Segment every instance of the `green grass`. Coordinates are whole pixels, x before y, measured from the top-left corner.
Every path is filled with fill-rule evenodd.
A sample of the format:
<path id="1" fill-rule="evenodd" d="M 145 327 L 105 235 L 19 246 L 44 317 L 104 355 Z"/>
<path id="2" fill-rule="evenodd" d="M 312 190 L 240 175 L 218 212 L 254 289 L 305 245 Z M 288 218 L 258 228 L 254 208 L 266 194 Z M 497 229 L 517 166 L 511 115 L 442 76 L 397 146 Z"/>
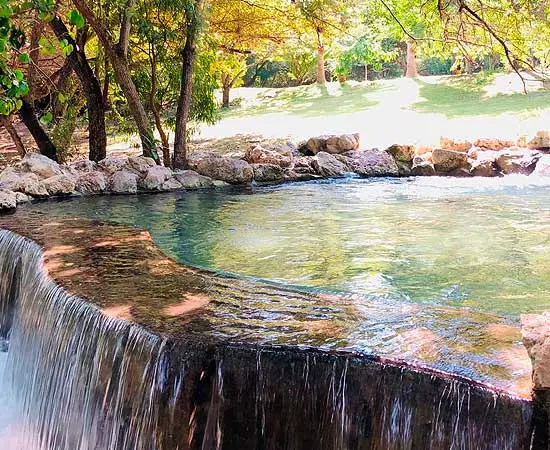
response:
<path id="1" fill-rule="evenodd" d="M 531 92 L 526 95 L 519 93 L 502 93 L 492 96 L 487 95 L 485 89 L 494 79 L 494 75 L 486 74 L 467 77 L 461 77 L 445 82 L 435 84 L 417 81 L 420 86 L 420 96 L 424 99 L 411 106 L 414 110 L 421 113 L 436 113 L 443 114 L 449 118 L 488 115 L 493 116 L 502 114 L 533 113 L 550 107 L 550 91 L 546 90 Z"/>

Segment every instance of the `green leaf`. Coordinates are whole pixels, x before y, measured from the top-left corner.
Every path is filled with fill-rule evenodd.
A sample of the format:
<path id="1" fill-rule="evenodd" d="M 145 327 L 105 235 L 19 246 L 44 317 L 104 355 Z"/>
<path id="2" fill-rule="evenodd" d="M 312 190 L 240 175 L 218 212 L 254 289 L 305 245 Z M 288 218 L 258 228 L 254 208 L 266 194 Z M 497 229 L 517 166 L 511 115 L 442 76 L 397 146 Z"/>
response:
<path id="1" fill-rule="evenodd" d="M 45 113 L 40 119 L 40 123 L 43 125 L 45 125 L 49 123 L 53 120 L 53 114 L 50 112 Z"/>
<path id="2" fill-rule="evenodd" d="M 17 81 L 23 81 L 24 77 L 24 76 L 23 72 L 19 69 L 18 69 L 16 70 L 15 70 L 14 74 Z"/>
<path id="3" fill-rule="evenodd" d="M 74 48 L 72 44 L 68 44 L 62 47 L 62 51 L 64 56 L 68 56 L 73 52 Z"/>
<path id="4" fill-rule="evenodd" d="M 69 15 L 69 22 L 73 25 L 78 29 L 79 29 L 85 26 L 85 21 L 82 15 L 76 10 L 72 10 Z"/>
<path id="5" fill-rule="evenodd" d="M 28 54 L 27 53 L 23 53 L 19 55 L 19 62 L 23 64 L 27 64 L 30 62 L 30 58 Z"/>
<path id="6" fill-rule="evenodd" d="M 66 99 L 66 97 L 61 93 L 59 93 L 58 96 L 58 101 L 61 103 L 65 103 Z"/>

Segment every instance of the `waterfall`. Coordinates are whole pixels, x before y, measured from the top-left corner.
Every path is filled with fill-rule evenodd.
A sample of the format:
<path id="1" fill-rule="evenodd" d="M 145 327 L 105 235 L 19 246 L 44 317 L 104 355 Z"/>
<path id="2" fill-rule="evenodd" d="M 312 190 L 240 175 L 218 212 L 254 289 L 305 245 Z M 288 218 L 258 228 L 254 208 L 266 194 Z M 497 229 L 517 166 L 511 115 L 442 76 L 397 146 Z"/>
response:
<path id="1" fill-rule="evenodd" d="M 0 230 L 0 335 L 9 342 L 0 363 L 5 365 L 0 397 L 12 410 L 7 433 L 12 439 L 0 442 L 4 450 L 182 450 L 186 449 L 347 450 L 523 450 L 529 448 L 531 404 L 461 379 L 446 377 L 369 358 L 305 348 L 264 346 L 260 347 L 193 336 L 159 336 L 136 324 L 105 316 L 98 307 L 68 293 L 48 278 L 43 267 L 41 248 L 31 241 L 6 230 Z"/>

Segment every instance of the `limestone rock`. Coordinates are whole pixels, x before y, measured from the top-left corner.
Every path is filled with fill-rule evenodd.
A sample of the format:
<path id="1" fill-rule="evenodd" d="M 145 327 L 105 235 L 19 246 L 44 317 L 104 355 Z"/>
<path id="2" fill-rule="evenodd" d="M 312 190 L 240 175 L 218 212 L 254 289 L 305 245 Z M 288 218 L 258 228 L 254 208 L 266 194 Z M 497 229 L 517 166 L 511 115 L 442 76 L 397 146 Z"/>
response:
<path id="1" fill-rule="evenodd" d="M 253 170 L 249 163 L 243 160 L 222 156 L 218 154 L 209 152 L 200 152 L 191 156 L 188 161 L 189 168 L 205 176 L 232 184 L 249 184 L 253 179 Z"/>
<path id="2" fill-rule="evenodd" d="M 542 155 L 538 162 L 537 162 L 533 175 L 538 176 L 550 177 L 550 155 L 546 154 L 547 155 Z"/>
<path id="3" fill-rule="evenodd" d="M 168 180 L 172 177 L 172 171 L 168 168 L 162 166 L 154 165 L 147 168 L 143 178 L 139 180 L 138 184 L 141 189 L 150 191 L 155 190 L 162 190 L 162 185 Z"/>
<path id="4" fill-rule="evenodd" d="M 476 160 L 469 160 L 471 167 L 470 172 L 473 176 L 488 177 L 493 177 L 498 176 L 499 172 L 498 168 L 497 168 L 494 160 L 488 159 L 480 159 Z"/>
<path id="5" fill-rule="evenodd" d="M 40 154 L 31 152 L 26 154 L 20 163 L 20 166 L 24 172 L 30 172 L 35 174 L 41 179 L 45 179 L 57 175 L 61 175 L 62 171 L 58 163 Z"/>
<path id="6" fill-rule="evenodd" d="M 175 177 L 171 177 L 163 183 L 160 187 L 160 190 L 165 191 L 170 191 L 179 190 L 183 188 L 183 186 Z"/>
<path id="7" fill-rule="evenodd" d="M 137 183 L 138 177 L 133 173 L 125 170 L 121 170 L 116 172 L 109 178 L 108 183 L 108 188 L 112 193 L 119 194 L 132 194 L 137 192 Z"/>
<path id="8" fill-rule="evenodd" d="M 524 346 L 526 347 L 532 362 L 533 372 L 533 381 L 535 389 L 541 389 L 545 390 L 550 389 L 550 312 L 546 312 L 542 314 L 525 314 L 521 316 L 521 330 Z"/>
<path id="9" fill-rule="evenodd" d="M 14 167 L 8 166 L 0 173 L 0 188 L 16 191 L 20 181 L 21 175 Z M 38 182 L 38 177 L 33 174 L 36 178 Z"/>
<path id="10" fill-rule="evenodd" d="M 254 180 L 258 182 L 280 182 L 284 180 L 284 169 L 278 165 L 272 164 L 251 164 L 254 172 Z"/>
<path id="11" fill-rule="evenodd" d="M 550 133 L 547 131 L 539 131 L 527 144 L 528 149 L 550 149 Z"/>
<path id="12" fill-rule="evenodd" d="M 342 162 L 334 156 L 326 152 L 319 152 L 313 160 L 312 165 L 316 173 L 322 177 L 341 177 L 348 171 L 348 167 Z"/>
<path id="13" fill-rule="evenodd" d="M 75 175 L 79 172 L 85 172 L 85 173 L 97 171 L 98 169 L 98 163 L 88 160 L 83 160 L 72 163 L 68 166 L 70 170 L 72 170 Z"/>
<path id="14" fill-rule="evenodd" d="M 349 152 L 344 155 L 349 158 L 349 162 L 348 166 L 350 170 L 360 175 L 365 176 L 377 177 L 380 176 L 399 176 L 399 169 L 393 157 L 389 153 L 375 149 L 357 152 Z"/>
<path id="15" fill-rule="evenodd" d="M 431 161 L 431 154 L 425 154 L 422 156 L 416 156 L 414 157 L 411 169 L 411 174 L 417 176 L 428 176 L 435 175 L 435 169 L 433 164 Z M 424 155 L 430 155 L 428 156 Z"/>
<path id="16" fill-rule="evenodd" d="M 95 171 L 91 172 L 84 173 L 80 176 L 78 178 L 75 185 L 75 189 L 83 194 L 88 195 L 100 193 L 106 190 L 106 180 L 102 172 Z"/>
<path id="17" fill-rule="evenodd" d="M 14 210 L 17 206 L 17 198 L 15 192 L 5 189 L 0 189 L 0 211 L 4 212 Z"/>
<path id="18" fill-rule="evenodd" d="M 43 182 L 46 189 L 51 196 L 65 196 L 70 195 L 74 192 L 75 188 L 75 184 L 72 179 L 65 175 L 58 175 L 46 179 Z"/>
<path id="19" fill-rule="evenodd" d="M 309 174 L 314 175 L 316 172 L 314 161 L 315 161 L 315 157 L 311 156 L 303 156 L 295 159 L 293 166 L 293 171 L 298 174 Z"/>
<path id="20" fill-rule="evenodd" d="M 542 155 L 539 152 L 531 150 L 517 151 L 508 150 L 500 153 L 496 160 L 496 164 L 503 174 L 518 174 L 529 175 L 534 171 L 538 161 Z"/>
<path id="21" fill-rule="evenodd" d="M 464 140 L 456 140 L 444 137 L 440 137 L 440 147 L 445 150 L 449 150 L 457 152 L 462 152 L 467 153 L 471 149 L 473 145 L 471 142 Z"/>
<path id="22" fill-rule="evenodd" d="M 124 169 L 130 172 L 134 173 L 139 176 L 143 176 L 147 173 L 148 169 L 157 165 L 153 159 L 148 157 L 142 156 L 135 157 L 129 157 L 124 166 Z"/>
<path id="23" fill-rule="evenodd" d="M 486 138 L 477 139 L 474 143 L 475 147 L 488 150 L 499 151 L 515 146 L 517 144 L 513 141 L 500 139 Z"/>
<path id="24" fill-rule="evenodd" d="M 260 146 L 256 146 L 248 150 L 245 155 L 244 159 L 251 164 L 266 164 L 277 165 L 281 167 L 290 167 L 292 163 L 292 155 L 286 155 L 274 150 L 268 150 Z"/>
<path id="25" fill-rule="evenodd" d="M 188 170 L 182 171 L 174 172 L 173 177 L 181 184 L 183 188 L 188 189 L 192 189 L 209 188 L 214 187 L 213 179 L 203 176 L 194 171 Z"/>
<path id="26" fill-rule="evenodd" d="M 354 134 L 332 135 L 319 136 L 310 138 L 305 145 L 305 148 L 314 155 L 322 151 L 332 154 L 342 154 L 351 151 L 358 150 L 360 137 L 358 133 Z"/>
<path id="27" fill-rule="evenodd" d="M 396 161 L 400 161 L 408 163 L 411 163 L 416 153 L 416 147 L 412 145 L 404 145 L 394 144 L 386 150 L 389 154 L 393 156 Z"/>
<path id="28" fill-rule="evenodd" d="M 98 162 L 99 167 L 106 172 L 111 174 L 123 168 L 126 163 L 128 158 L 110 156 Z"/>
<path id="29" fill-rule="evenodd" d="M 16 201 L 17 205 L 24 203 L 28 203 L 32 201 L 32 198 L 29 196 L 23 193 L 19 192 L 15 192 L 16 197 Z"/>
<path id="30" fill-rule="evenodd" d="M 442 149 L 435 149 L 432 154 L 432 159 L 435 170 L 439 173 L 447 173 L 468 166 L 468 157 L 467 153 L 450 150 Z"/>
<path id="31" fill-rule="evenodd" d="M 37 198 L 45 198 L 49 196 L 49 194 L 44 183 L 40 180 L 36 174 L 32 173 L 26 173 L 21 176 L 17 185 L 13 190 L 15 190 Z"/>

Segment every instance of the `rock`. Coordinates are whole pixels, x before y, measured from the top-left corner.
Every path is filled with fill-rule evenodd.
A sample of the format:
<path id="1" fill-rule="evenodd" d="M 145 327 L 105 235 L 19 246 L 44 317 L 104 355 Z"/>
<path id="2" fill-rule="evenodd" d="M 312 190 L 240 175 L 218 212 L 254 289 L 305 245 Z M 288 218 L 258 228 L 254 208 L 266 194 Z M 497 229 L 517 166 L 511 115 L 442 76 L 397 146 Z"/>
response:
<path id="1" fill-rule="evenodd" d="M 26 154 L 20 163 L 22 170 L 26 172 L 30 172 L 36 174 L 41 179 L 45 179 L 57 175 L 61 175 L 62 171 L 58 163 L 40 154 L 31 152 Z"/>
<path id="2" fill-rule="evenodd" d="M 312 165 L 316 173 L 322 177 L 328 178 L 329 177 L 341 177 L 348 171 L 348 167 L 342 162 L 334 156 L 326 152 L 319 152 L 313 160 Z"/>
<path id="3" fill-rule="evenodd" d="M 432 154 L 432 160 L 435 170 L 439 173 L 446 173 L 451 172 L 457 169 L 463 168 L 468 166 L 468 157 L 467 153 L 450 150 L 442 149 L 435 149 Z"/>
<path id="4" fill-rule="evenodd" d="M 431 154 L 433 152 L 434 148 L 433 146 L 427 145 L 419 145 L 416 149 L 415 155 L 419 156 L 422 155 L 429 153 Z"/>
<path id="5" fill-rule="evenodd" d="M 20 192 L 17 192 L 15 193 L 16 197 L 16 201 L 17 205 L 24 203 L 28 203 L 32 201 L 32 198 L 29 196 L 25 194 Z"/>
<path id="6" fill-rule="evenodd" d="M 536 151 L 531 150 L 517 151 L 507 150 L 500 153 L 496 160 L 497 167 L 505 174 L 518 174 L 529 175 L 534 171 L 541 154 Z"/>
<path id="7" fill-rule="evenodd" d="M 408 163 L 412 163 L 412 161 L 416 153 L 416 147 L 412 145 L 404 145 L 394 144 L 386 150 L 389 154 L 393 156 L 395 160 Z"/>
<path id="8" fill-rule="evenodd" d="M 189 168 L 205 176 L 232 184 L 249 184 L 253 179 L 253 170 L 249 163 L 243 160 L 222 156 L 214 153 L 206 152 L 191 155 L 188 161 Z"/>
<path id="9" fill-rule="evenodd" d="M 134 173 L 139 176 L 145 176 L 149 168 L 154 167 L 157 165 L 153 159 L 148 157 L 142 156 L 138 156 L 136 157 L 132 157 L 127 160 L 124 166 L 124 169 L 130 172 Z"/>
<path id="10" fill-rule="evenodd" d="M 126 163 L 128 158 L 110 156 L 98 162 L 99 167 L 103 170 L 110 174 L 111 174 L 123 168 Z"/>
<path id="11" fill-rule="evenodd" d="M 269 150 L 272 150 L 290 158 L 301 156 L 297 146 L 293 143 L 289 141 L 285 142 L 287 143 L 281 144 L 277 144 L 269 146 L 264 147 Z"/>
<path id="12" fill-rule="evenodd" d="M 121 170 L 116 172 L 109 178 L 108 183 L 108 188 L 112 193 L 117 194 L 132 194 L 137 192 L 137 183 L 138 177 L 133 173 L 125 170 Z"/>
<path id="13" fill-rule="evenodd" d="M 0 211 L 4 212 L 14 210 L 17 206 L 17 197 L 14 191 L 4 189 L 0 189 Z"/>
<path id="14" fill-rule="evenodd" d="M 98 170 L 98 163 L 88 160 L 83 160 L 70 164 L 68 167 L 72 172 L 74 174 L 78 177 L 77 173 L 79 172 L 83 172 L 87 173 L 90 172 L 94 172 Z"/>
<path id="15" fill-rule="evenodd" d="M 550 133 L 547 131 L 539 131 L 527 144 L 528 149 L 541 149 L 541 150 L 550 148 Z"/>
<path id="16" fill-rule="evenodd" d="M 58 175 L 46 179 L 43 182 L 46 189 L 51 196 L 65 196 L 70 195 L 74 192 L 75 188 L 75 183 L 72 179 L 65 175 Z"/>
<path id="17" fill-rule="evenodd" d="M 101 172 L 95 171 L 84 173 L 78 177 L 75 184 L 75 189 L 83 194 L 88 195 L 100 193 L 106 191 L 106 180 L 104 176 Z"/>
<path id="18" fill-rule="evenodd" d="M 542 155 L 538 162 L 537 162 L 533 175 L 537 176 L 550 177 L 550 155 L 546 154 Z"/>
<path id="19" fill-rule="evenodd" d="M 268 150 L 260 146 L 256 146 L 248 150 L 245 154 L 244 159 L 251 164 L 266 164 L 277 165 L 281 167 L 290 167 L 292 163 L 292 155 L 285 155 L 273 150 Z"/>
<path id="20" fill-rule="evenodd" d="M 532 363 L 534 390 L 546 390 L 550 389 L 550 312 L 546 312 L 542 314 L 525 314 L 521 316 L 521 332 L 524 346 L 526 347 Z"/>
<path id="21" fill-rule="evenodd" d="M 374 177 L 381 176 L 399 176 L 399 169 L 393 157 L 385 151 L 380 151 L 375 149 L 356 152 L 349 152 L 344 155 L 349 158 L 349 162 L 348 166 L 351 171 L 363 176 L 370 176 Z"/>
<path id="22" fill-rule="evenodd" d="M 258 182 L 280 182 L 284 180 L 284 172 L 283 168 L 278 165 L 270 164 L 251 164 L 254 174 L 254 180 Z"/>
<path id="23" fill-rule="evenodd" d="M 314 162 L 316 157 L 310 156 L 303 156 L 295 159 L 292 170 L 297 174 L 309 174 L 314 175 L 316 174 L 316 170 Z"/>
<path id="24" fill-rule="evenodd" d="M 470 159 L 469 162 L 471 166 L 470 172 L 473 176 L 486 177 L 493 177 L 498 176 L 499 172 L 498 168 L 497 168 L 494 160 L 488 159 L 482 159 L 474 160 Z"/>
<path id="25" fill-rule="evenodd" d="M 162 185 L 168 180 L 172 177 L 172 171 L 168 168 L 161 166 L 155 165 L 153 166 L 149 166 L 146 171 L 143 178 L 139 180 L 138 184 L 141 189 L 149 191 L 158 190 L 162 190 Z"/>
<path id="26" fill-rule="evenodd" d="M 161 185 L 160 190 L 164 191 L 168 191 L 179 190 L 183 188 L 183 186 L 176 178 L 172 177 L 171 177 Z"/>
<path id="27" fill-rule="evenodd" d="M 292 169 L 285 171 L 284 179 L 287 181 L 291 182 L 308 181 L 320 178 L 319 176 L 311 173 L 304 173 L 296 172 L 296 171 Z"/>
<path id="28" fill-rule="evenodd" d="M 472 148 L 473 144 L 471 142 L 464 140 L 455 140 L 441 136 L 440 141 L 440 147 L 445 150 L 449 150 L 457 152 L 463 152 L 465 153 Z"/>
<path id="29" fill-rule="evenodd" d="M 411 174 L 417 176 L 428 176 L 435 175 L 435 169 L 433 164 L 431 161 L 431 154 L 427 157 L 422 157 L 429 154 L 424 154 L 423 156 L 416 156 L 413 161 L 411 169 Z"/>
<path id="30" fill-rule="evenodd" d="M 0 173 L 0 188 L 17 191 L 17 187 L 20 181 L 21 175 L 14 167 L 8 166 Z M 38 182 L 38 177 L 35 176 Z"/>
<path id="31" fill-rule="evenodd" d="M 173 177 L 181 184 L 183 188 L 188 189 L 193 189 L 208 188 L 215 187 L 212 179 L 208 177 L 203 176 L 194 171 L 190 170 L 184 170 L 186 171 L 174 172 Z"/>
<path id="32" fill-rule="evenodd" d="M 27 173 L 22 175 L 20 179 L 18 184 L 14 190 L 24 193 L 33 197 L 40 198 L 45 198 L 49 196 L 49 194 L 44 183 L 40 180 L 36 174 L 32 173 Z"/>
<path id="33" fill-rule="evenodd" d="M 516 144 L 515 142 L 507 140 L 487 138 L 481 138 L 483 139 L 478 139 L 474 142 L 474 146 L 483 149 L 489 150 L 498 151 L 515 146 Z"/>
<path id="34" fill-rule="evenodd" d="M 215 188 L 224 188 L 230 186 L 232 186 L 228 183 L 220 180 L 212 180 L 213 184 Z"/>
<path id="35" fill-rule="evenodd" d="M 318 136 L 310 138 L 305 145 L 305 148 L 314 155 L 322 151 L 332 154 L 342 154 L 351 151 L 358 150 L 360 137 L 357 133 L 355 134 L 333 135 Z"/>

